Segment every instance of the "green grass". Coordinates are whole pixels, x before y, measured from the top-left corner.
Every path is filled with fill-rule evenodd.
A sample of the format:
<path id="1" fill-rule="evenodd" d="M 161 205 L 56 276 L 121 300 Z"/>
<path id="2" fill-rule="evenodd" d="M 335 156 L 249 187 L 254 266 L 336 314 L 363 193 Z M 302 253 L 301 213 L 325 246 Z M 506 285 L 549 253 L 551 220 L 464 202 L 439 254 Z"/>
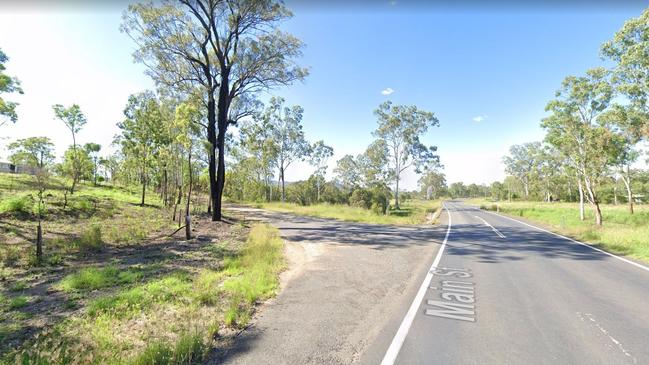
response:
<path id="1" fill-rule="evenodd" d="M 11 214 L 15 215 L 22 216 L 28 215 L 32 213 L 34 202 L 32 197 L 24 195 L 22 196 L 11 197 L 3 200 L 0 204 L 0 214 Z"/>
<path id="2" fill-rule="evenodd" d="M 283 255 L 283 242 L 280 237 L 277 229 L 264 225 L 254 225 L 251 230 L 246 243 L 240 255 L 226 261 L 225 272 L 237 276 L 232 277 L 224 282 L 223 288 L 230 298 L 225 316 L 225 324 L 229 326 L 244 327 L 248 322 L 252 314 L 253 305 L 258 301 L 273 296 L 279 286 L 278 276 L 285 266 Z"/>
<path id="3" fill-rule="evenodd" d="M 120 292 L 116 294 L 97 298 L 93 300 L 88 304 L 87 308 L 89 316 L 96 316 L 104 314 L 108 314 L 116 318 L 127 318 L 147 310 L 156 304 L 163 304 L 175 302 L 188 302 L 191 295 L 192 284 L 190 276 L 184 273 L 178 272 L 167 275 L 167 276 Z"/>
<path id="4" fill-rule="evenodd" d="M 548 225 L 557 232 L 594 245 L 613 253 L 624 255 L 649 262 L 649 206 L 641 205 L 635 207 L 635 214 L 630 214 L 625 205 L 601 205 L 603 220 L 603 227 L 597 227 L 594 223 L 594 214 L 591 206 L 586 205 L 586 220 L 582 222 L 579 218 L 578 203 L 513 202 L 499 202 L 500 211 L 510 215 L 522 217 Z M 475 200 L 470 202 L 490 210 L 496 209 L 496 203 Z"/>
<path id="5" fill-rule="evenodd" d="M 8 307 L 11 311 L 12 310 L 18 309 L 24 307 L 29 302 L 29 298 L 27 296 L 21 295 L 20 296 L 14 297 L 9 300 L 8 301 Z"/>
<path id="6" fill-rule="evenodd" d="M 103 268 L 92 267 L 81 269 L 80 271 L 68 275 L 61 280 L 57 286 L 58 289 L 68 293 L 80 291 L 90 291 L 112 286 L 126 284 L 134 283 L 142 278 L 145 270 L 140 268 L 136 268 L 120 269 L 114 266 L 103 267 Z"/>
<path id="7" fill-rule="evenodd" d="M 307 206 L 301 206 L 296 204 L 275 202 L 254 204 L 259 208 L 308 216 L 338 219 L 343 221 L 380 224 L 409 225 L 423 224 L 426 223 L 428 213 L 433 213 L 439 208 L 441 203 L 437 200 L 433 201 L 412 200 L 402 203 L 399 210 L 392 209 L 385 215 L 379 215 L 370 210 L 346 205 L 330 204 L 319 204 Z"/>

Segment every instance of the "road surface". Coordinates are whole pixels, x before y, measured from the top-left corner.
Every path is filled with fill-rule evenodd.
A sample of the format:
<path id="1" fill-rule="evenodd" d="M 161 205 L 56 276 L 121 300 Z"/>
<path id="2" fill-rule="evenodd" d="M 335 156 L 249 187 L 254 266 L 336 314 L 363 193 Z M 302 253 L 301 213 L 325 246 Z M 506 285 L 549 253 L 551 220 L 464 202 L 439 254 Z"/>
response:
<path id="1" fill-rule="evenodd" d="M 263 308 L 251 327 L 240 336 L 233 348 L 219 354 L 214 363 L 241 364 L 624 364 L 649 364 L 649 267 L 620 259 L 504 216 L 482 211 L 457 201 L 450 201 L 437 226 L 405 227 L 367 225 L 244 209 L 239 212 L 277 225 L 292 251 L 298 250 L 303 259 L 278 297 Z"/>
<path id="2" fill-rule="evenodd" d="M 367 363 L 426 364 L 649 364 L 649 269 L 614 257 L 550 233 L 536 229 L 518 221 L 455 202 L 447 202 L 446 224 L 452 222 L 446 244 L 429 284 L 425 285 L 422 301 L 413 305 L 416 309 L 409 328 L 402 337 L 394 336 L 398 329 L 392 329 L 391 349 L 383 353 L 383 359 L 366 357 Z M 401 315 L 407 321 L 405 307 Z"/>

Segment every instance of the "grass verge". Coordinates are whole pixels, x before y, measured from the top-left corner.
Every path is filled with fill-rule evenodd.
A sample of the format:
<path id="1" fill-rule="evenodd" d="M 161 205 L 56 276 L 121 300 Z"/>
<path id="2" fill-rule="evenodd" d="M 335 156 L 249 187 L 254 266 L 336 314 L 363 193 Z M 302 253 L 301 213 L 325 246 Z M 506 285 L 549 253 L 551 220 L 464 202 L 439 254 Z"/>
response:
<path id="1" fill-rule="evenodd" d="M 65 276 L 55 287 L 65 295 L 80 298 L 78 312 L 56 325 L 43 331 L 36 337 L 22 344 L 19 348 L 0 359 L 0 364 L 110 364 L 192 364 L 202 362 L 216 344 L 215 339 L 244 328 L 254 313 L 255 305 L 275 294 L 279 286 L 279 274 L 284 268 L 283 243 L 276 228 L 261 224 L 250 227 L 245 243 L 229 251 L 219 246 L 219 255 L 223 255 L 221 265 L 208 267 L 194 266 L 170 266 L 171 270 L 134 265 L 130 267 L 88 267 Z M 28 297 L 17 297 L 25 303 L 14 303 L 0 296 L 0 305 L 12 309 L 27 304 Z M 206 255 L 213 256 L 213 247 L 207 245 L 204 249 Z M 92 292 L 86 299 L 78 295 Z M 8 335 L 12 329 L 6 329 Z"/>
<path id="2" fill-rule="evenodd" d="M 330 218 L 353 222 L 379 224 L 404 225 L 414 225 L 426 223 L 430 215 L 440 209 L 441 201 L 437 200 L 430 201 L 418 200 L 411 200 L 401 204 L 400 209 L 390 209 L 386 215 L 379 215 L 370 210 L 346 205 L 332 204 L 323 203 L 307 206 L 302 206 L 292 203 L 271 202 L 269 203 L 257 203 L 253 205 L 259 208 L 276 211 L 323 218 Z"/>

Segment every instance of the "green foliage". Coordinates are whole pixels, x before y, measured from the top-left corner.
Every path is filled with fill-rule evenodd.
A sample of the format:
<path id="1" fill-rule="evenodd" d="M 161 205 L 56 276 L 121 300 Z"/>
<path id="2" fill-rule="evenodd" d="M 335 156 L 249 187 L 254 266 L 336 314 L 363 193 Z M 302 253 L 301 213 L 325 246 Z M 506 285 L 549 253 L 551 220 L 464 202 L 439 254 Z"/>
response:
<path id="1" fill-rule="evenodd" d="M 16 78 L 8 75 L 3 72 L 6 70 L 5 64 L 8 60 L 8 58 L 4 52 L 0 48 L 0 95 L 4 93 L 11 93 L 16 92 L 22 94 L 23 92 L 20 86 L 20 81 Z M 7 117 L 11 122 L 15 123 L 18 118 L 15 109 L 18 104 L 14 102 L 7 101 L 0 97 L 0 117 Z M 0 126 L 5 123 L 6 122 L 0 122 Z"/>
<path id="2" fill-rule="evenodd" d="M 9 160 L 16 165 L 23 165 L 42 168 L 52 163 L 54 159 L 53 148 L 54 150 L 54 145 L 48 137 L 30 137 L 25 139 L 20 139 L 9 144 L 8 148 L 11 153 Z"/>
<path id="3" fill-rule="evenodd" d="M 25 196 L 20 196 L 9 198 L 0 203 L 0 213 L 7 213 L 12 214 L 18 216 L 26 216 L 31 214 L 33 209 L 34 203 L 32 195 L 23 195 Z"/>
<path id="4" fill-rule="evenodd" d="M 356 188 L 352 193 L 349 199 L 350 206 L 355 207 L 367 209 L 371 208 L 372 202 L 372 195 L 371 191 L 367 190 L 368 189 Z"/>
<path id="5" fill-rule="evenodd" d="M 101 250 L 105 246 L 104 242 L 102 238 L 102 229 L 100 225 L 94 224 L 89 227 L 83 231 L 80 236 L 76 242 L 78 246 L 81 251 L 97 251 Z"/>
<path id="6" fill-rule="evenodd" d="M 29 301 L 29 297 L 22 295 L 11 298 L 8 302 L 8 307 L 11 311 L 12 310 L 18 309 L 24 307 Z"/>

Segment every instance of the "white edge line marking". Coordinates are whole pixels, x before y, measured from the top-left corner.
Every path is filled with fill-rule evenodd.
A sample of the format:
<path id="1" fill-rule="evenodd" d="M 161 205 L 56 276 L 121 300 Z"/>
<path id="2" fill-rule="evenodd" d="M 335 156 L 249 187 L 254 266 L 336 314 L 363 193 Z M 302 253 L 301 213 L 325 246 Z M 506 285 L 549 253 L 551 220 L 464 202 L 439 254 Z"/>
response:
<path id="1" fill-rule="evenodd" d="M 483 223 L 489 227 L 501 238 L 506 238 L 502 233 L 493 226 L 489 224 L 486 220 L 481 217 L 474 215 L 474 217 L 479 219 L 484 222 Z"/>
<path id="2" fill-rule="evenodd" d="M 450 233 L 452 225 L 451 214 L 445 203 L 443 206 L 448 215 L 448 226 L 444 240 L 415 297 L 412 302 L 410 307 L 399 327 L 380 365 L 392 365 L 396 360 L 398 354 L 403 344 L 411 326 L 415 316 L 433 277 L 433 273 L 440 261 Z"/>
<path id="3" fill-rule="evenodd" d="M 507 216 L 495 213 L 488 211 L 483 211 L 500 217 L 501 217 L 517 222 L 524 225 L 559 237 L 564 239 L 590 248 L 594 250 L 610 256 L 620 260 L 644 270 L 649 271 L 649 267 L 640 264 L 622 257 L 616 255 L 605 251 L 593 246 L 573 239 L 551 231 L 541 228 L 535 226 L 518 220 Z"/>

